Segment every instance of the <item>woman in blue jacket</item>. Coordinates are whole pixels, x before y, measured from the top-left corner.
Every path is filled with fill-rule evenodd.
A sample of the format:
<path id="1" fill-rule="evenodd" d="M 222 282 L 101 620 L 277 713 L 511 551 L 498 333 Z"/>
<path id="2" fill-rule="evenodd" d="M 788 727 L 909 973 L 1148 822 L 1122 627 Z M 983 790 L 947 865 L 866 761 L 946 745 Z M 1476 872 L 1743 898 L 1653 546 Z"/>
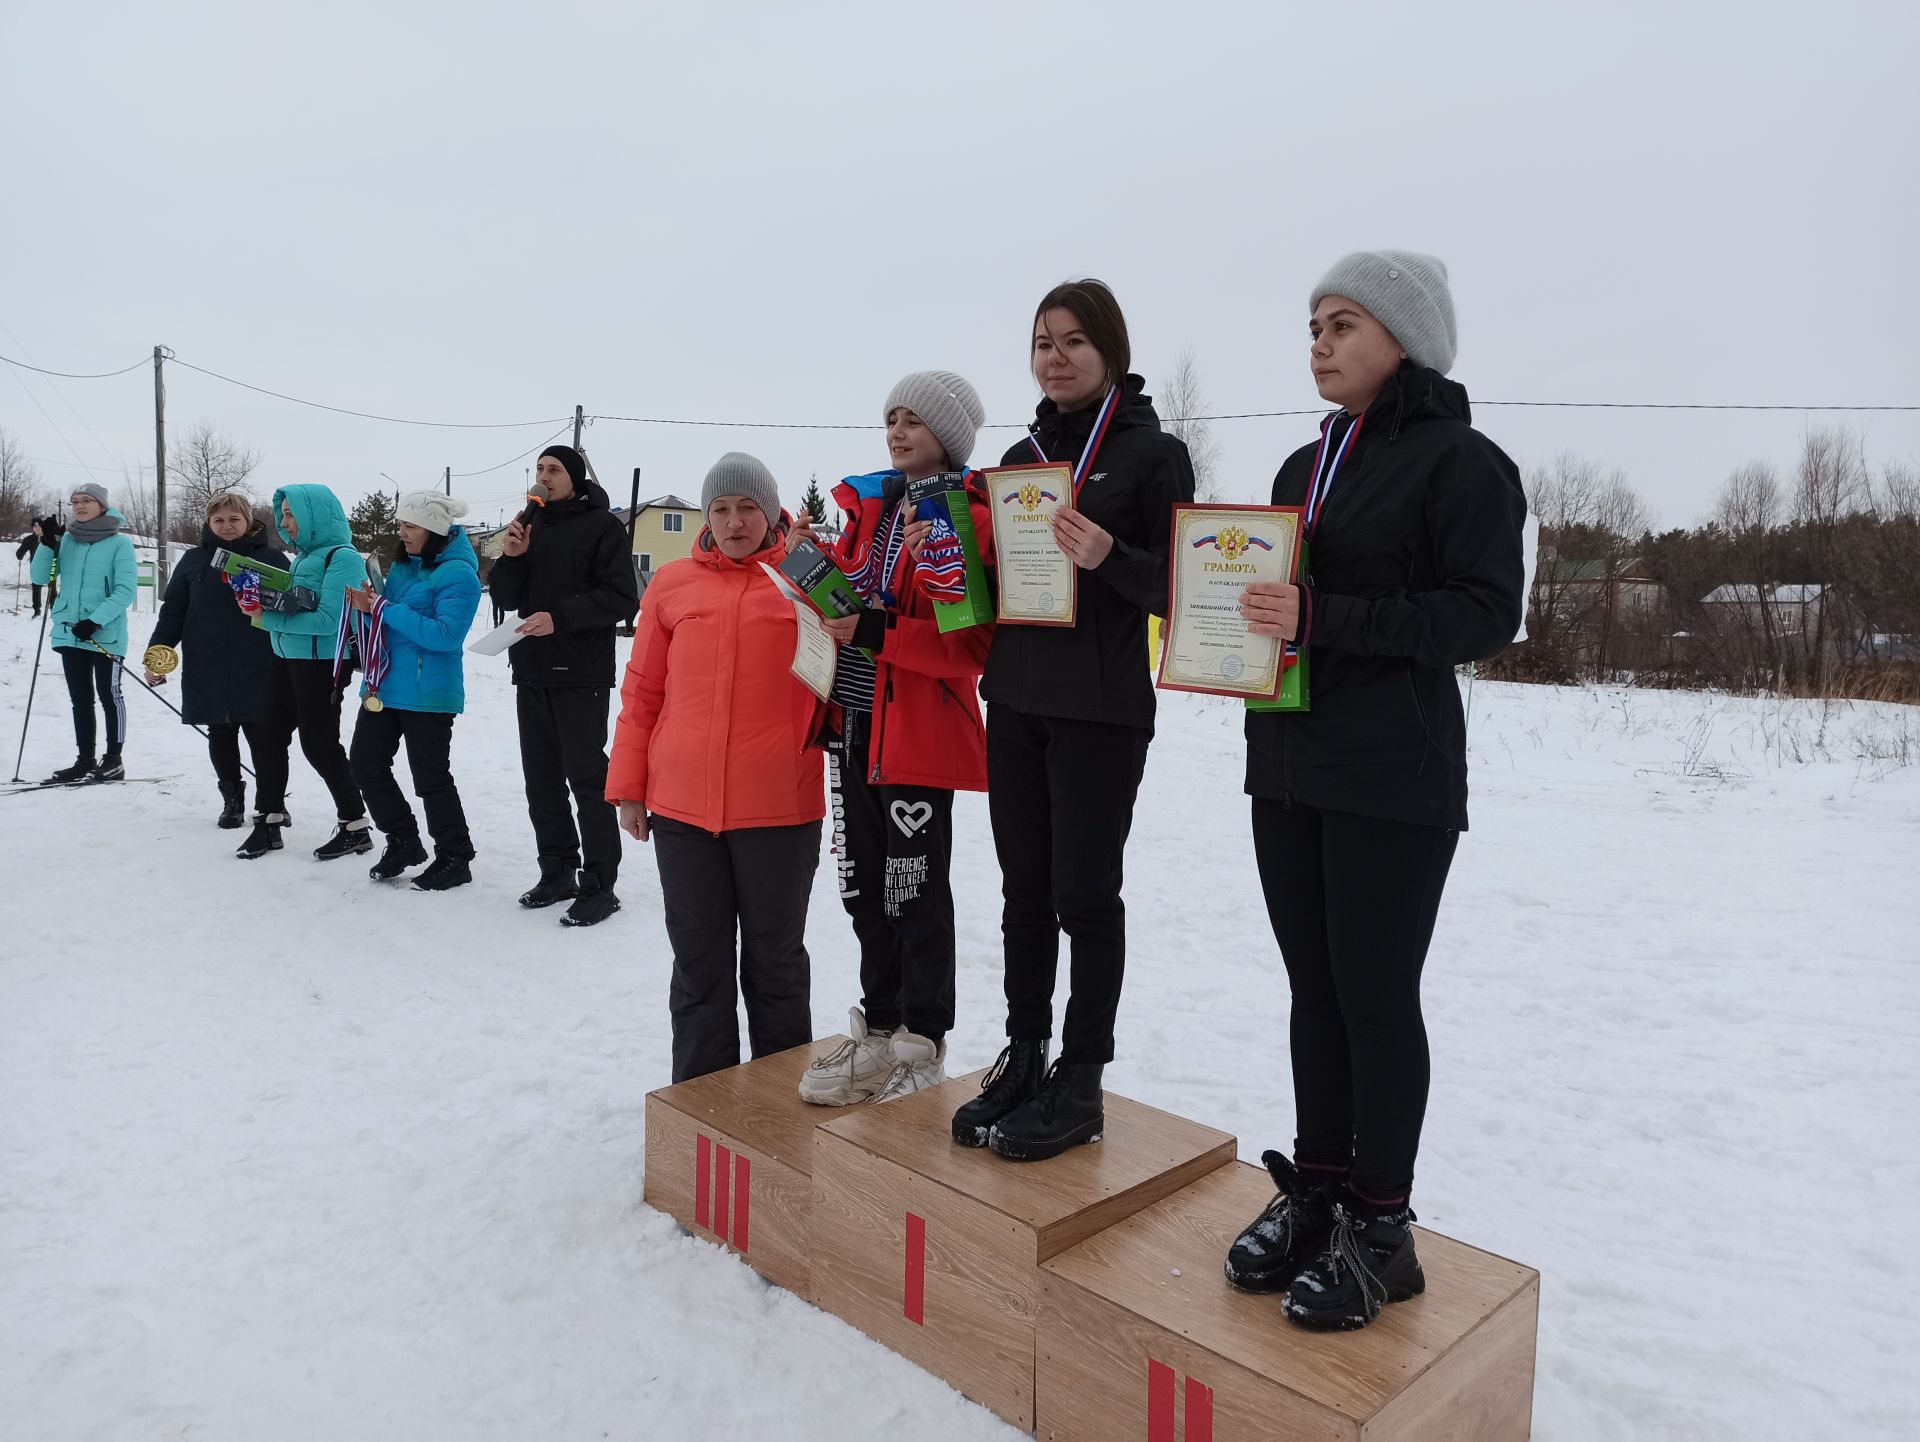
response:
<path id="1" fill-rule="evenodd" d="M 137 567 L 133 543 L 119 531 L 125 518 L 108 504 L 109 492 L 96 482 L 78 486 L 70 498 L 73 519 L 57 544 L 59 592 L 52 611 L 53 647 L 60 655 L 73 706 L 77 758 L 73 765 L 52 773 L 47 782 L 68 784 L 120 780 L 124 775 L 122 756 L 126 717 L 120 674 L 128 643 L 127 613 L 137 594 Z M 31 579 L 35 585 L 47 585 L 55 574 L 56 548 L 45 544 L 35 552 Z M 95 692 L 105 715 L 105 752 L 96 763 Z"/>
<path id="2" fill-rule="evenodd" d="M 399 505 L 400 543 L 380 597 L 368 586 L 347 591 L 364 678 L 361 690 L 364 709 L 356 725 L 351 752 L 352 773 L 386 842 L 384 853 L 369 873 L 375 880 L 394 880 L 409 867 L 427 860 L 416 819 L 394 777 L 393 762 L 404 740 L 416 794 L 422 801 L 436 856 L 412 884 L 419 890 L 443 890 L 468 883 L 474 849 L 449 762 L 453 722 L 464 706 L 463 648 L 481 597 L 476 554 L 463 529 L 453 522 L 466 511 L 466 504 L 432 490 L 404 496 Z"/>
<path id="3" fill-rule="evenodd" d="M 295 553 L 291 574 L 290 606 L 265 608 L 242 599 L 242 609 L 259 616 L 280 661 L 270 689 L 269 723 L 282 735 L 299 735 L 303 755 L 325 784 L 336 807 L 338 824 L 332 837 L 313 852 L 317 859 L 328 860 L 372 850 L 370 827 L 339 733 L 342 696 L 334 684 L 335 649 L 348 588 L 366 583 L 366 563 L 352 545 L 348 518 L 337 497 L 325 485 L 301 484 L 275 490 L 271 504 L 281 538 Z M 255 828 L 236 854 L 249 860 L 281 847 L 280 829 L 289 820 L 284 809 L 257 815 Z"/>

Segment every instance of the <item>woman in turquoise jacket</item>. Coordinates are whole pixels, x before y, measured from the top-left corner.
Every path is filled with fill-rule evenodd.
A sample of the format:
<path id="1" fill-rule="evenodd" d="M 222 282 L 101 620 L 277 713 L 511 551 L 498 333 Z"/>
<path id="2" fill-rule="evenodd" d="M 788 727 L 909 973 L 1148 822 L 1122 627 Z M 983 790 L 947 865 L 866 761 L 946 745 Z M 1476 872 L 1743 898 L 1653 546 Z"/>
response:
<path id="1" fill-rule="evenodd" d="M 365 584 L 366 563 L 353 546 L 347 516 L 337 497 L 325 486 L 304 483 L 275 490 L 271 504 L 281 538 L 294 555 L 290 589 L 281 593 L 259 592 L 267 607 L 241 594 L 241 608 L 258 617 L 279 660 L 269 691 L 269 725 L 288 738 L 297 732 L 305 758 L 325 784 L 335 805 L 338 823 L 333 836 L 312 853 L 323 861 L 372 850 L 371 828 L 340 737 L 341 694 L 333 683 L 335 649 L 348 589 Z M 282 847 L 280 832 L 289 819 L 284 809 L 262 810 L 250 835 L 235 854 L 249 860 Z"/>
<path id="2" fill-rule="evenodd" d="M 419 890 L 444 890 L 470 882 L 473 845 L 449 764 L 453 722 L 464 706 L 463 649 L 481 597 L 477 558 L 464 530 L 453 522 L 466 511 L 466 504 L 432 490 L 405 495 L 398 507 L 401 541 L 380 597 L 367 586 L 349 590 L 350 620 L 364 676 L 361 692 L 364 708 L 356 725 L 351 752 L 352 773 L 387 844 L 369 875 L 381 881 L 397 879 L 407 868 L 427 860 L 416 819 L 394 777 L 393 762 L 404 740 L 416 794 L 422 801 L 436 856 L 412 884 Z"/>
<path id="3" fill-rule="evenodd" d="M 119 532 L 125 518 L 108 504 L 109 491 L 95 482 L 79 486 L 70 498 L 73 518 L 59 542 L 57 554 L 59 593 L 52 611 L 53 647 L 60 655 L 73 706 L 77 758 L 74 764 L 51 774 L 49 783 L 69 783 L 121 780 L 126 711 L 120 677 L 128 642 L 127 613 L 136 596 L 138 572 L 132 540 Z M 54 574 L 56 554 L 53 546 L 42 546 L 34 553 L 32 584 L 47 585 Z M 96 728 L 93 699 L 97 692 L 105 716 L 106 754 L 96 762 Z"/>

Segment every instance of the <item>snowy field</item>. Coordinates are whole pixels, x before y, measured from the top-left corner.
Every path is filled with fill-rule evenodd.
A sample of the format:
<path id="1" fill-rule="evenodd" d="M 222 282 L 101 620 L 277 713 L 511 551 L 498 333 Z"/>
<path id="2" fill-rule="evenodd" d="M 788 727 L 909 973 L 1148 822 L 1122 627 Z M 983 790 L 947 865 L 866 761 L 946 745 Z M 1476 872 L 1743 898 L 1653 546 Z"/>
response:
<path id="1" fill-rule="evenodd" d="M 233 859 L 200 741 L 130 682 L 127 772 L 159 783 L 0 797 L 0 874 L 8 879 L 0 1013 L 0 1436 L 25 1442 L 203 1439 L 1010 1439 L 1020 1434 L 839 1322 L 784 1294 L 641 1203 L 644 1093 L 668 1078 L 667 953 L 653 858 L 629 841 L 619 917 L 580 934 L 512 904 L 534 875 L 504 662 L 474 659 L 454 756 L 480 853 L 473 888 L 438 896 L 376 887 L 361 860 L 314 863 L 331 811 L 296 750 L 289 850 L 249 865 Z M 1916 1195 L 1920 1197 L 1920 711 L 1479 684 L 1472 690 L 1473 808 L 1426 977 L 1436 1076 L 1415 1201 L 1426 1224 L 1541 1268 L 1538 1439 L 1912 1438 L 1920 1408 Z M 1131 961 L 1113 1088 L 1237 1133 L 1246 1158 L 1290 1138 L 1284 982 L 1255 883 L 1234 707 L 1165 696 L 1129 854 Z M 964 797 L 955 820 L 962 965 L 953 1070 L 987 1064 L 999 1046 L 998 882 L 981 797 Z M 822 866 L 810 925 L 817 1030 L 836 1031 L 857 994 L 850 933 Z M 27 616 L 0 615 L 0 729 L 12 761 L 37 631 Z M 58 668 L 43 666 L 25 773 L 37 779 L 73 756 Z"/>

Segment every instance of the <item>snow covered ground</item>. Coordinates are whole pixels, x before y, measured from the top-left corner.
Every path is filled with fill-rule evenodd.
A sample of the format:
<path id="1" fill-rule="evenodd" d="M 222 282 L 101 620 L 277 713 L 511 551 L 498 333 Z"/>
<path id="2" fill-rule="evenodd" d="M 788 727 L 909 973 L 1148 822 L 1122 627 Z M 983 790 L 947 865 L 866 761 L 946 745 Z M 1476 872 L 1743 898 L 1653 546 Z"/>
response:
<path id="1" fill-rule="evenodd" d="M 667 959 L 653 859 L 630 843 L 619 917 L 582 934 L 512 904 L 533 873 L 503 660 L 475 662 L 454 756 L 480 849 L 475 887 L 439 897 L 375 887 L 360 861 L 313 863 L 329 810 L 296 751 L 289 851 L 249 865 L 232 859 L 199 740 L 132 685 L 128 773 L 163 783 L 0 797 L 0 868 L 7 894 L 0 1008 L 0 1434 L 27 1442 L 141 1439 L 923 1438 L 1008 1439 L 1019 1435 L 928 1376 L 641 1205 L 643 1093 L 668 1077 Z M 1544 1274 L 1535 1436 L 1545 1439 L 1912 1437 L 1920 1405 L 1915 1196 L 1920 1196 L 1920 711 L 1479 684 L 1473 690 L 1474 807 L 1426 977 L 1436 1079 L 1415 1201 L 1427 1224 L 1537 1266 Z M 1129 855 L 1132 955 L 1113 1088 L 1237 1133 L 1248 1158 L 1290 1136 L 1284 984 L 1254 881 L 1234 707 L 1166 696 Z M 987 1063 L 999 1046 L 998 883 L 981 799 L 962 798 L 954 867 L 963 908 L 957 1070 Z M 810 925 L 817 1029 L 837 1030 L 856 991 L 849 932 L 823 866 Z M 36 632 L 26 616 L 0 615 L 0 735 L 15 746 Z M 72 758 L 59 674 L 43 666 L 25 772 L 35 778 Z"/>

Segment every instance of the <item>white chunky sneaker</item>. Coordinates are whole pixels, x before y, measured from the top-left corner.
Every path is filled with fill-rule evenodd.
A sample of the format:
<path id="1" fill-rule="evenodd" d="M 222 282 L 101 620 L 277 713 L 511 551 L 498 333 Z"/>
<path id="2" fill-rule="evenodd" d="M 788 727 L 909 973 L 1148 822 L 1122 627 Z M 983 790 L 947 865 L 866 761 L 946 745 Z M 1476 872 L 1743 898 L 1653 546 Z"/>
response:
<path id="1" fill-rule="evenodd" d="M 844 1106 L 868 1100 L 887 1080 L 894 1063 L 891 1047 L 893 1032 L 869 1029 L 863 1012 L 857 1005 L 849 1011 L 849 1033 L 851 1038 L 815 1060 L 803 1076 L 798 1088 L 801 1099 L 817 1105 Z"/>
<path id="2" fill-rule="evenodd" d="M 922 1089 L 939 1085 L 946 1080 L 944 1066 L 946 1047 L 944 1040 L 938 1043 L 909 1031 L 904 1026 L 892 1035 L 891 1068 L 883 1084 L 869 1099 L 875 1103 L 890 1101 Z"/>

